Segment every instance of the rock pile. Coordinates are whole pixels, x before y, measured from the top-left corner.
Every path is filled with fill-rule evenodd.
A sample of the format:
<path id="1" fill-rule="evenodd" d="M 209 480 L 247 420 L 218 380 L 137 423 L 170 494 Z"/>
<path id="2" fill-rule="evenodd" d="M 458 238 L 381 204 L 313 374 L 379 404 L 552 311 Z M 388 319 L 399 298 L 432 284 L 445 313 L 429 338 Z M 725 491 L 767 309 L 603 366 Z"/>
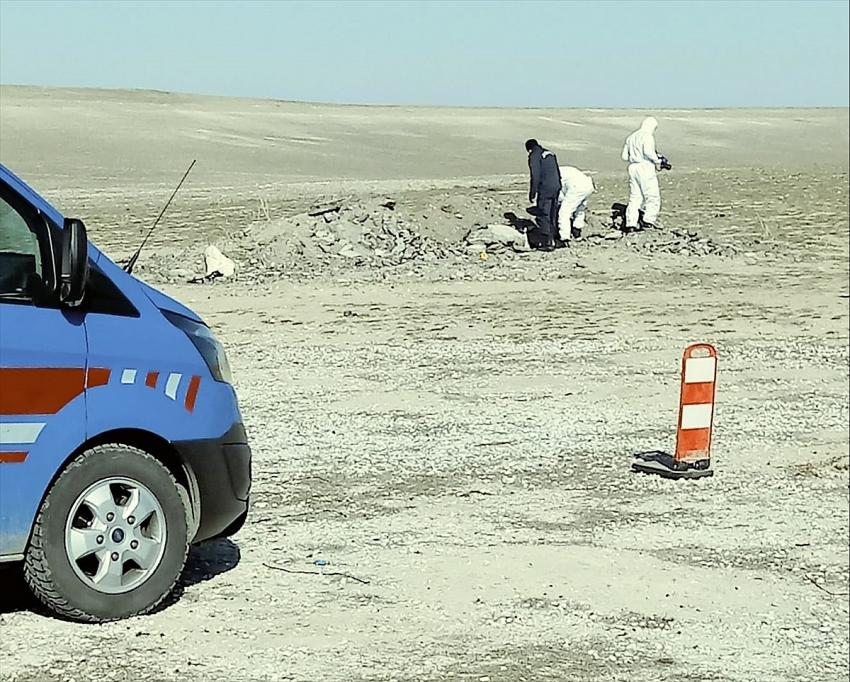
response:
<path id="1" fill-rule="evenodd" d="M 185 250 L 175 248 L 173 253 L 158 252 L 144 257 L 137 271 L 148 280 L 163 282 L 209 281 L 210 259 L 224 264 L 226 278 L 258 282 L 290 277 L 299 279 L 329 276 L 355 271 L 383 271 L 408 264 L 418 272 L 440 263 L 454 270 L 459 263 L 479 262 L 481 254 L 499 254 L 500 259 L 512 258 L 531 250 L 527 231 L 534 223 L 506 211 L 512 198 L 501 200 L 487 195 L 488 205 L 471 196 L 464 205 L 458 197 L 452 204 L 414 197 L 404 202 L 384 197 L 364 197 L 330 200 L 288 217 L 274 220 L 261 220 L 217 243 L 220 253 L 207 249 L 206 260 L 186 261 Z M 613 219 L 591 214 L 585 240 L 572 244 L 571 253 L 594 249 L 627 249 L 649 255 L 670 254 L 688 257 L 735 256 L 739 250 L 692 231 L 656 229 L 625 235 L 617 229 Z M 509 225 L 497 223 L 501 215 L 514 218 Z"/>
<path id="2" fill-rule="evenodd" d="M 412 260 L 435 261 L 464 255 L 462 244 L 438 240 L 423 233 L 421 224 L 396 211 L 396 203 L 390 199 L 383 200 L 339 202 L 317 207 L 313 210 L 285 219 L 256 224 L 227 246 L 238 260 L 243 259 L 246 274 L 257 276 L 276 274 L 301 273 L 318 270 L 331 271 L 353 266 L 379 268 L 396 266 Z"/>

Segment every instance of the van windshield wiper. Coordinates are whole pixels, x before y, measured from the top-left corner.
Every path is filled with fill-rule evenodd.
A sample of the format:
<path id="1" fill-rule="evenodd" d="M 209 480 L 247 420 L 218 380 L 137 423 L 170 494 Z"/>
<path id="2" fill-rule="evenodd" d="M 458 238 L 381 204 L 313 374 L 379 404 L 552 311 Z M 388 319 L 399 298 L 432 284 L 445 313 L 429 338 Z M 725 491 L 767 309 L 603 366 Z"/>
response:
<path id="1" fill-rule="evenodd" d="M 158 216 L 150 230 L 138 248 L 124 266 L 124 271 L 131 274 L 143 248 L 155 229 L 177 193 L 191 171 L 197 160 L 193 160 L 175 189 Z"/>

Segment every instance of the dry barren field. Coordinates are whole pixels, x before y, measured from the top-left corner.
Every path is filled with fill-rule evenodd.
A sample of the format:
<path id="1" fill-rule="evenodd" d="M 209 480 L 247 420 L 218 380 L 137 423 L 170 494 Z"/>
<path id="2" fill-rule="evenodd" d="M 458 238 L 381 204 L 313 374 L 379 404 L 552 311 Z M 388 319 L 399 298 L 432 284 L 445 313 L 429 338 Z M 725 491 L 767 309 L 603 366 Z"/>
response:
<path id="1" fill-rule="evenodd" d="M 628 195 L 619 146 L 644 113 L 618 110 L 469 110 L 337 107 L 143 93 L 49 90 L 0 88 L 0 157 L 66 212 L 86 219 L 92 237 L 115 259 L 128 256 L 192 158 L 199 164 L 142 259 L 140 274 L 201 313 L 228 347 L 255 456 L 253 509 L 240 534 L 193 549 L 178 596 L 152 616 L 100 626 L 69 624 L 38 614 L 14 571 L 0 572 L 0 679 L 8 682 L 360 680 L 413 681 L 831 682 L 848 677 L 848 110 L 658 111 L 658 144 L 675 168 L 662 176 L 663 230 L 620 238 L 610 227 L 610 205 Z M 565 161 L 593 171 L 598 184 L 585 240 L 554 253 L 472 252 L 462 242 L 467 231 L 526 208 L 524 138 L 535 135 Z M 680 352 L 695 340 L 715 343 L 720 356 L 712 479 L 668 482 L 629 471 L 634 453 L 674 446 Z M 218 243 L 240 266 L 234 281 L 189 285 L 207 243 Z M 327 224 L 305 218 L 313 207 L 342 206 Z"/>

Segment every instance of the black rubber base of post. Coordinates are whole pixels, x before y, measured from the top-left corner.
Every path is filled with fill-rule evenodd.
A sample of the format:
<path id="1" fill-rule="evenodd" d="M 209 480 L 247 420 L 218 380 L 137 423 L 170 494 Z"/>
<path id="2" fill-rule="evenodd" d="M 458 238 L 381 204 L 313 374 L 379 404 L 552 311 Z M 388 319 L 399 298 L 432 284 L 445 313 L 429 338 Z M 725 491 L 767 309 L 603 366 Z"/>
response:
<path id="1" fill-rule="evenodd" d="M 714 472 L 706 462 L 694 467 L 682 462 L 678 462 L 668 453 L 657 451 L 635 454 L 636 460 L 632 465 L 633 471 L 642 473 L 659 475 L 665 478 L 676 479 L 695 479 L 713 476 Z"/>

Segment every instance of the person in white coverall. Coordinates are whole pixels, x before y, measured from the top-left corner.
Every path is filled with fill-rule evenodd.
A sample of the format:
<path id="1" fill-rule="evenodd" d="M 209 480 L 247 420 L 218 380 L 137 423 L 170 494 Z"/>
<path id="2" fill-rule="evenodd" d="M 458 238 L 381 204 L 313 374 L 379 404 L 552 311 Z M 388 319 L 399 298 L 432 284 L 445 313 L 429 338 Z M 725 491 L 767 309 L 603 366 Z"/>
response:
<path id="1" fill-rule="evenodd" d="M 595 190 L 594 182 L 591 177 L 577 168 L 570 166 L 560 166 L 562 189 L 559 197 L 560 203 L 558 215 L 558 222 L 561 227 L 562 235 L 569 235 L 573 238 L 579 238 L 585 225 L 585 218 L 588 198 Z M 568 224 L 571 228 L 569 232 L 565 231 Z"/>
<path id="2" fill-rule="evenodd" d="M 628 170 L 630 182 L 630 193 L 626 216 L 626 230 L 631 231 L 642 229 L 639 225 L 639 211 L 643 208 L 646 227 L 654 227 L 661 207 L 660 191 L 656 172 L 661 170 L 661 161 L 657 153 L 654 134 L 658 124 L 654 117 L 646 117 L 639 129 L 627 137 L 622 153 L 622 160 L 628 163 Z"/>

